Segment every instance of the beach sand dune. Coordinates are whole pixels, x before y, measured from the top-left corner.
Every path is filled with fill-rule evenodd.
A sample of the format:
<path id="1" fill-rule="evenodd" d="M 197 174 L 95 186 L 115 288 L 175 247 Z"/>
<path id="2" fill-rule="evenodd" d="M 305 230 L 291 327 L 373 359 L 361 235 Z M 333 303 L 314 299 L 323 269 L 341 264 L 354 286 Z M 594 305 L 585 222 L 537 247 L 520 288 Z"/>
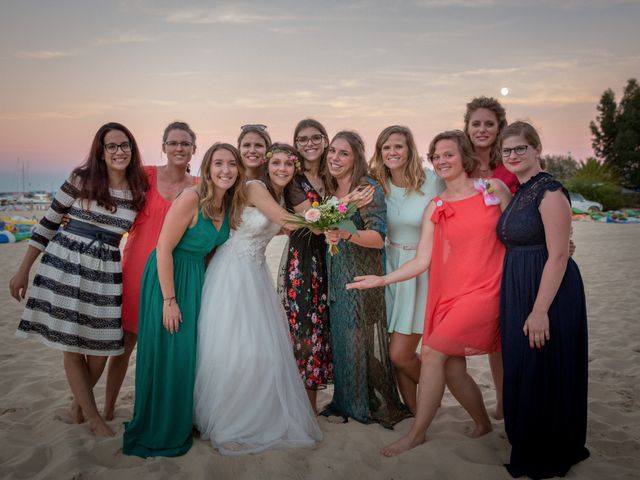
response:
<path id="1" fill-rule="evenodd" d="M 325 440 L 314 450 L 269 451 L 258 455 L 228 458 L 215 453 L 208 442 L 198 439 L 188 454 L 178 458 L 142 459 L 121 455 L 122 423 L 132 416 L 134 381 L 133 364 L 125 381 L 112 427 L 119 435 L 111 439 L 96 439 L 85 425 L 71 425 L 67 409 L 71 399 L 63 370 L 61 353 L 30 339 L 23 340 L 13 337 L 23 306 L 8 295 L 8 280 L 16 270 L 26 248 L 26 243 L 0 245 L 0 478 L 7 479 L 175 479 L 359 479 L 510 479 L 502 465 L 508 458 L 509 449 L 502 422 L 494 421 L 494 432 L 474 441 L 464 436 L 472 421 L 450 395 L 446 393 L 442 407 L 429 431 L 428 443 L 400 457 L 386 459 L 378 454 L 380 447 L 407 431 L 412 420 L 404 420 L 393 432 L 376 425 L 362 425 L 350 420 L 347 424 L 332 424 L 320 418 Z M 578 247 L 575 257 L 584 277 L 588 303 L 590 335 L 590 365 L 588 443 L 592 457 L 575 467 L 567 478 L 584 479 L 625 479 L 640 478 L 640 234 L 640 225 L 574 223 L 574 238 Z M 495 398 L 486 357 L 469 360 L 471 373 L 480 385 L 489 409 L 494 408 Z M 269 264 L 275 273 L 285 239 L 275 238 L 269 248 Z M 104 377 L 96 388 L 99 406 L 104 400 Z M 326 404 L 331 398 L 331 388 L 320 392 L 320 404 Z"/>

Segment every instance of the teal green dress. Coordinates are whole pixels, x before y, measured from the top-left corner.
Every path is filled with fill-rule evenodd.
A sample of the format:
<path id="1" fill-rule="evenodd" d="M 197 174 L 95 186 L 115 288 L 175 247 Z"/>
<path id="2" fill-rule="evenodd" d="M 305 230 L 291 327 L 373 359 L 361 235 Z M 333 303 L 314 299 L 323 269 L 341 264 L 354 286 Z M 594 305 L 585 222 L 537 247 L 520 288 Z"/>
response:
<path id="1" fill-rule="evenodd" d="M 123 454 L 143 457 L 184 455 L 192 445 L 192 421 L 197 335 L 196 325 L 201 302 L 201 293 L 204 280 L 204 257 L 217 246 L 225 242 L 229 236 L 229 222 L 226 214 L 219 231 L 199 211 L 196 225 L 187 230 L 173 251 L 174 281 L 176 300 L 180 308 L 182 319 L 178 332 L 172 335 L 162 326 L 163 298 L 158 277 L 155 249 L 149 257 L 142 277 L 139 330 L 136 364 L 135 399 L 133 419 L 126 424 L 123 441 Z"/>

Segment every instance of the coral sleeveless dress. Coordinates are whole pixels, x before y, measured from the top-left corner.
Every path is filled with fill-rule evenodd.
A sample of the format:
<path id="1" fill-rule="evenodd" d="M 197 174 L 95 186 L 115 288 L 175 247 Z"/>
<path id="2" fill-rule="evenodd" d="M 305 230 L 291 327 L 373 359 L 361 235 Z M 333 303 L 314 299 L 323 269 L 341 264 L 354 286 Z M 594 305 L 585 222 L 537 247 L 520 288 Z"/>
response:
<path id="1" fill-rule="evenodd" d="M 146 194 L 144 207 L 138 214 L 128 236 L 123 253 L 122 264 L 122 282 L 123 286 L 122 305 L 122 330 L 136 334 L 138 333 L 138 322 L 141 284 L 143 271 L 150 253 L 155 249 L 165 217 L 172 203 L 159 193 L 157 187 L 157 166 L 144 166 L 149 182 L 149 189 Z"/>
<path id="2" fill-rule="evenodd" d="M 496 226 L 501 214 L 499 206 L 485 204 L 481 193 L 462 200 L 449 202 L 437 197 L 433 200 L 436 206 L 431 218 L 435 226 L 429 278 L 429 285 L 424 330 L 423 344 L 442 353 L 453 356 L 480 355 L 500 350 L 499 317 L 499 298 L 503 259 L 505 249 L 497 237 Z"/>

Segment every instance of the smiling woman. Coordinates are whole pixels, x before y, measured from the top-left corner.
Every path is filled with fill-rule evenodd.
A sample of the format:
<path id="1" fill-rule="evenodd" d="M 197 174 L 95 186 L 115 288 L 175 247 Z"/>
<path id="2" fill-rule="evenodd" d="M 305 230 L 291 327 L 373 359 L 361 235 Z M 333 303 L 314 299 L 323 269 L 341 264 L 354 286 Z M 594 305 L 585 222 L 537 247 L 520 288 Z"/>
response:
<path id="1" fill-rule="evenodd" d="M 113 432 L 97 411 L 93 389 L 103 371 L 108 355 L 120 355 L 124 350 L 120 313 L 122 289 L 119 243 L 122 235 L 130 229 L 137 214 L 142 206 L 147 185 L 135 139 L 127 128 L 117 123 L 108 123 L 100 128 L 95 136 L 86 162 L 74 170 L 57 194 L 50 208 L 35 230 L 20 268 L 10 282 L 11 295 L 18 300 L 25 298 L 30 269 L 40 253 L 44 251 L 16 336 L 35 336 L 49 346 L 63 351 L 65 372 L 74 398 L 71 409 L 72 419 L 79 424 L 87 418 L 91 428 L 98 436 L 112 436 Z M 71 219 L 62 231 L 57 230 L 65 214 Z"/>
<path id="2" fill-rule="evenodd" d="M 369 291 L 346 291 L 343 286 L 355 276 L 367 272 L 382 273 L 382 250 L 386 231 L 386 205 L 382 191 L 372 178 L 367 176 L 367 165 L 363 140 L 356 132 L 343 131 L 336 134 L 330 144 L 327 159 L 330 176 L 329 183 L 330 193 L 342 198 L 362 185 L 376 185 L 373 201 L 358 209 L 351 219 L 358 229 L 356 235 L 340 229 L 325 232 L 328 243 L 338 245 L 340 252 L 333 256 L 327 256 L 329 283 L 329 301 L 334 372 L 334 393 L 331 403 L 321 414 L 345 421 L 350 417 L 361 423 L 377 422 L 388 428 L 410 415 L 409 411 L 400 401 L 388 352 L 388 341 L 384 289 L 380 288 Z"/>
<path id="3" fill-rule="evenodd" d="M 218 250 L 207 271 L 202 293 L 203 303 L 198 322 L 198 357 L 194 396 L 194 422 L 203 439 L 208 439 L 224 456 L 253 453 L 272 448 L 312 447 L 322 436 L 301 381 L 293 354 L 284 310 L 275 291 L 265 257 L 266 244 L 281 230 L 289 215 L 281 206 L 283 191 L 292 181 L 300 156 L 290 145 L 276 143 L 267 150 L 260 180 L 248 180 L 247 185 L 248 205 L 242 213 L 242 221 L 228 242 Z M 238 292 L 242 292 L 243 301 L 238 301 Z"/>
<path id="4" fill-rule="evenodd" d="M 167 158 L 167 164 L 160 166 L 144 166 L 149 183 L 149 187 L 145 196 L 145 203 L 131 228 L 123 253 L 122 268 L 123 295 L 122 300 L 122 322 L 124 333 L 124 354 L 110 357 L 108 370 L 105 397 L 104 416 L 108 421 L 114 418 L 116 401 L 128 368 L 129 360 L 137 341 L 141 281 L 146 262 L 157 243 L 164 219 L 173 201 L 184 189 L 194 184 L 197 178 L 191 176 L 187 170 L 192 157 L 196 150 L 196 135 L 186 122 L 173 122 L 164 129 L 162 148 Z"/>
<path id="5" fill-rule="evenodd" d="M 204 279 L 204 259 L 212 250 L 226 241 L 231 228 L 237 227 L 241 210 L 244 204 L 244 170 L 238 151 L 231 145 L 218 143 L 209 148 L 203 158 L 200 182 L 197 188 L 186 189 L 172 204 L 165 218 L 155 251 L 148 257 L 143 274 L 141 290 L 139 342 L 136 361 L 137 366 L 134 411 L 132 420 L 127 423 L 123 439 L 123 453 L 142 457 L 159 456 L 178 456 L 187 452 L 192 444 L 193 394 L 195 375 L 197 330 L 196 324 L 200 308 L 202 286 Z"/>

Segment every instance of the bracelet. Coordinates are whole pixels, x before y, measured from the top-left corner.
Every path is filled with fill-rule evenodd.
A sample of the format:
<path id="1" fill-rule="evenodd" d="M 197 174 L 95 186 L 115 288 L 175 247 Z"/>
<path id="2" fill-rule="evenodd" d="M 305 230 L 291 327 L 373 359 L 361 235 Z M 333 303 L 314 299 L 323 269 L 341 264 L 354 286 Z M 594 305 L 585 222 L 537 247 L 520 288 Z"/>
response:
<path id="1" fill-rule="evenodd" d="M 164 297 L 163 302 L 169 302 L 169 306 L 173 305 L 172 304 L 172 300 L 175 301 L 176 297 L 174 296 L 166 298 L 165 299 Z"/>

